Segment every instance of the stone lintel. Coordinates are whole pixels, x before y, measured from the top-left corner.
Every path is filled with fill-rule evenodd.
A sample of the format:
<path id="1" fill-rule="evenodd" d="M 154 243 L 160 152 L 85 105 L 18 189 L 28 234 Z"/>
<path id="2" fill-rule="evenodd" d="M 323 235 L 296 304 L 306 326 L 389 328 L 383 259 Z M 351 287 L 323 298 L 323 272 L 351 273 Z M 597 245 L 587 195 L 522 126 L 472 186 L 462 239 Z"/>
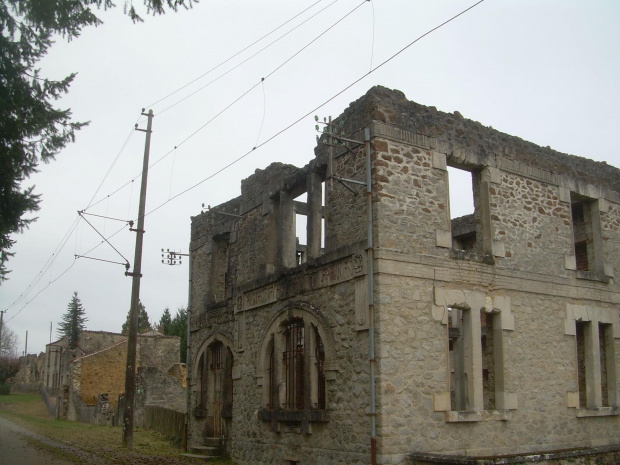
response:
<path id="1" fill-rule="evenodd" d="M 501 184 L 501 172 L 498 168 L 494 167 L 487 167 L 486 170 L 488 171 L 489 175 L 489 181 L 494 184 Z"/>
<path id="2" fill-rule="evenodd" d="M 436 229 L 435 232 L 436 246 L 446 248 L 452 248 L 452 234 L 450 230 L 444 230 Z"/>
<path id="3" fill-rule="evenodd" d="M 434 151 L 432 153 L 432 164 L 433 168 L 439 169 L 442 170 L 447 170 L 446 154 Z"/>
<path id="4" fill-rule="evenodd" d="M 499 257 L 505 257 L 506 252 L 505 243 L 501 241 L 497 240 L 492 240 L 492 252 L 494 256 Z"/>

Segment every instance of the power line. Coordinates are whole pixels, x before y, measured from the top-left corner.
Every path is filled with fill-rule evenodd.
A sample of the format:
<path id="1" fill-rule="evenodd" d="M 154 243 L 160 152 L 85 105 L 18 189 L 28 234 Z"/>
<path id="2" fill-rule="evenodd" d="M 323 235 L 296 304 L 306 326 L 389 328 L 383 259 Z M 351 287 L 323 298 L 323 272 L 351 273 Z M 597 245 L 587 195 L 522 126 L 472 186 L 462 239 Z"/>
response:
<path id="1" fill-rule="evenodd" d="M 214 173 L 176 195 L 147 213 L 147 216 L 153 213 L 172 201 L 190 191 L 224 171 L 240 161 L 257 149 L 267 144 L 302 121 L 302 120 L 315 113 L 321 108 L 341 95 L 349 89 L 398 56 L 410 47 L 428 35 L 461 16 L 483 2 L 485 0 L 480 0 L 471 6 L 423 34 L 411 42 L 365 74 L 355 80 L 338 92 L 279 131 L 274 134 L 263 142 L 237 158 Z"/>
<path id="2" fill-rule="evenodd" d="M 145 108 L 150 108 L 165 100 L 175 94 L 217 69 L 242 53 L 249 49 L 289 23 L 323 1 L 324 0 L 319 0 L 277 27 L 253 42 L 231 56 L 217 65 L 191 81 L 174 91 L 156 101 L 155 102 L 145 106 Z M 326 8 L 319 12 L 319 13 L 325 10 Z M 270 45 L 276 42 L 272 42 Z"/>
<path id="3" fill-rule="evenodd" d="M 230 69 L 217 77 L 171 105 L 158 112 L 158 116 L 170 109 L 181 103 L 212 84 L 216 82 L 252 59 L 300 27 L 336 3 L 341 0 L 334 0 L 333 2 L 298 25 L 253 54 Z M 218 65 L 214 70 L 221 65 Z"/>
<path id="4" fill-rule="evenodd" d="M 210 124 L 246 96 L 253 90 L 261 84 L 268 78 L 272 76 L 306 49 L 320 38 L 339 24 L 368 1 L 364 0 L 358 5 L 338 20 L 285 60 L 259 81 L 253 85 L 197 129 L 154 162 L 148 167 L 151 169 L 166 158 L 181 146 Z M 131 183 L 141 175 L 141 172 L 135 175 L 132 179 L 107 196 L 108 197 L 115 194 Z M 90 206 L 94 206 L 102 202 L 103 198 Z"/>
<path id="5" fill-rule="evenodd" d="M 355 85 L 400 55 L 405 51 L 425 37 L 463 15 L 485 1 L 479 0 L 479 1 L 418 37 L 399 50 L 387 59 L 363 75 L 358 78 L 305 114 L 275 133 L 263 142 L 254 147 L 217 171 L 169 199 L 144 215 L 147 216 L 157 211 L 169 203 L 216 176 L 248 156 L 257 149 L 269 143 L 341 95 Z M 59 279 L 75 265 L 75 261 L 60 275 L 52 280 L 31 299 L 14 315 L 6 322 L 10 321 L 32 302 L 38 295 Z M 219 113 L 216 117 L 239 100 L 258 85 L 256 84 Z M 212 119 L 193 133 L 180 143 L 185 142 L 213 120 Z M 69 239 L 66 235 L 57 249 L 59 253 Z M 26 296 L 22 293 L 19 298 L 5 309 L 10 309 L 19 301 Z M 69 228 L 68 235 L 75 229 L 78 220 L 76 220 L 73 225 Z M 41 275 L 48 269 L 44 267 L 37 276 L 39 280 Z M 133 181 L 131 181 L 115 191 L 115 193 Z M 153 164 L 154 166 L 172 151 Z M 28 287 L 25 292 L 34 284 L 31 283 Z M 104 200 L 102 199 L 91 207 Z M 46 264 L 50 263 L 51 257 Z M 118 234 L 119 230 L 114 235 Z"/>

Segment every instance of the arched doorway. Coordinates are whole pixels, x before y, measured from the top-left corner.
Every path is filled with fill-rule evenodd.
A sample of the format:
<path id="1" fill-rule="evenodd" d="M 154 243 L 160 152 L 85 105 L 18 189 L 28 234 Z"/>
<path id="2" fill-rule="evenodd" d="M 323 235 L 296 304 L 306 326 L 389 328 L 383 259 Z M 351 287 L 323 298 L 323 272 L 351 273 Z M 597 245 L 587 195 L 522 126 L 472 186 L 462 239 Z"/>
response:
<path id="1" fill-rule="evenodd" d="M 201 354 L 198 366 L 199 385 L 198 398 L 198 407 L 204 411 L 206 420 L 205 431 L 205 437 L 222 438 L 225 427 L 225 420 L 232 418 L 233 387 L 232 380 L 233 355 L 229 347 L 219 340 L 213 340 Z"/>

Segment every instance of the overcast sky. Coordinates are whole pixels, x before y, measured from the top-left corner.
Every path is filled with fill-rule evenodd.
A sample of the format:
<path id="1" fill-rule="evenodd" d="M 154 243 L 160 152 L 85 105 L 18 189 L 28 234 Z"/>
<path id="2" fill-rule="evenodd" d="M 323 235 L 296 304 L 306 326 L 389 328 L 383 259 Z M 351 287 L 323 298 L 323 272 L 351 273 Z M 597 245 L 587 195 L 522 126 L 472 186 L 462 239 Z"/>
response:
<path id="1" fill-rule="evenodd" d="M 313 110 L 360 78 L 366 77 L 315 112 L 321 116 L 336 116 L 375 84 L 400 90 L 411 100 L 449 112 L 457 110 L 465 117 L 543 146 L 620 166 L 619 142 L 620 80 L 620 2 L 613 0 L 488 0 L 424 38 L 371 74 L 367 73 L 417 38 L 476 2 L 457 0 L 295 0 L 203 0 L 191 10 L 145 18 L 145 23 L 133 25 L 120 8 L 100 13 L 105 25 L 87 30 L 69 44 L 60 37 L 40 66 L 42 75 L 55 80 L 78 71 L 69 93 L 58 105 L 72 109 L 75 120 L 91 122 L 66 149 L 23 185 L 34 185 L 43 198 L 37 221 L 25 232 L 16 236 L 15 257 L 8 262 L 10 280 L 0 285 L 0 309 L 5 310 L 5 323 L 19 335 L 21 353 L 28 330 L 28 353 L 44 351 L 53 325 L 52 339 L 74 291 L 78 293 L 88 316 L 87 329 L 119 332 L 129 309 L 131 284 L 122 265 L 74 257 L 79 255 L 133 264 L 135 236 L 124 223 L 92 216 L 86 218 L 106 237 L 120 230 L 110 241 L 118 252 L 102 242 L 100 236 L 77 214 L 78 210 L 121 220 L 136 219 L 145 133 L 132 130 L 136 122 L 146 127 L 141 108 L 154 110 L 151 163 L 161 160 L 149 172 L 141 296 L 152 321 L 158 321 L 165 307 L 175 310 L 187 304 L 188 262 L 176 267 L 161 265 L 161 248 L 188 253 L 190 217 L 201 213 L 201 204 L 216 205 L 240 194 L 240 181 L 275 160 L 304 167 L 312 158 L 315 141 Z M 300 15 L 246 51 L 238 52 L 306 10 Z M 310 111 L 311 115 L 270 141 L 275 135 Z M 219 173 L 226 165 L 249 152 L 241 161 Z"/>

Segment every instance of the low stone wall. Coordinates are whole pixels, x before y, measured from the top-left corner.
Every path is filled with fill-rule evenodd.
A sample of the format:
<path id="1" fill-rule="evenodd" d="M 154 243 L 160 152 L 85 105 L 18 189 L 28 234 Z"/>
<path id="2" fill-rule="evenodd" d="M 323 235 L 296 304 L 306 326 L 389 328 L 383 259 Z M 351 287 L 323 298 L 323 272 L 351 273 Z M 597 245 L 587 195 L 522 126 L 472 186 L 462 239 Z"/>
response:
<path id="1" fill-rule="evenodd" d="M 49 414 L 55 418 L 59 418 L 60 413 L 58 409 L 58 398 L 59 390 L 55 388 L 46 388 L 41 385 L 39 392 L 45 403 Z"/>
<path id="2" fill-rule="evenodd" d="M 410 454 L 408 464 L 411 465 L 432 465 L 441 464 L 464 465 L 505 465 L 529 463 L 534 463 L 542 465 L 561 465 L 565 464 L 578 465 L 614 465 L 620 463 L 620 448 L 616 447 L 599 447 L 588 449 L 574 449 L 536 454 L 531 454 L 504 456 L 499 456 L 491 458 L 485 457 L 472 457 L 432 454 Z"/>
<path id="3" fill-rule="evenodd" d="M 11 392 L 17 393 L 28 394 L 36 394 L 40 392 L 39 384 L 21 383 L 11 384 Z"/>
<path id="4" fill-rule="evenodd" d="M 151 405 L 146 405 L 144 413 L 143 426 L 150 428 L 161 433 L 176 443 L 182 444 L 185 430 L 185 416 L 184 412 L 170 409 L 161 406 Z"/>
<path id="5" fill-rule="evenodd" d="M 95 424 L 96 422 L 94 417 L 95 415 L 95 407 L 89 406 L 85 407 L 81 407 L 77 409 L 77 413 L 76 418 L 78 422 L 84 423 Z"/>

